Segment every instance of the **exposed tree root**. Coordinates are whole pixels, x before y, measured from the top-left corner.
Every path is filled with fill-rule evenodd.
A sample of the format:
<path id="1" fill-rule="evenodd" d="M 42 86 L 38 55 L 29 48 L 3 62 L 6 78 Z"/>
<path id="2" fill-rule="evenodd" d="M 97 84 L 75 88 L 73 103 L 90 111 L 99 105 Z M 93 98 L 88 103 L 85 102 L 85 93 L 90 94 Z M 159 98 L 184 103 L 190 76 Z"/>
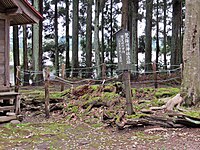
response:
<path id="1" fill-rule="evenodd" d="M 177 94 L 176 96 L 171 99 L 164 105 L 160 107 L 151 107 L 150 110 L 159 110 L 166 109 L 168 111 L 172 111 L 174 108 L 175 107 L 179 108 L 182 102 L 183 102 L 183 98 L 179 95 L 181 94 Z"/>

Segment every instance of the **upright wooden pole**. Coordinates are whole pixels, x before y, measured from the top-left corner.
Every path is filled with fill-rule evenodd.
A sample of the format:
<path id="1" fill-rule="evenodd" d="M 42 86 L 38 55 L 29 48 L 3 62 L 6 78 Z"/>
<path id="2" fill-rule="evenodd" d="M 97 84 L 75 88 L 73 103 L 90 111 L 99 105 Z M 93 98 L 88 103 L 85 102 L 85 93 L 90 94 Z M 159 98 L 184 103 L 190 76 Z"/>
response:
<path id="1" fill-rule="evenodd" d="M 16 79 L 15 92 L 18 92 L 19 91 L 20 83 L 20 77 L 21 79 L 20 74 L 20 66 L 17 66 L 16 69 L 17 70 L 16 75 Z"/>
<path id="2" fill-rule="evenodd" d="M 156 62 L 153 62 L 152 66 L 153 70 L 154 78 L 154 84 L 155 88 L 158 88 L 157 77 L 157 66 Z"/>
<path id="3" fill-rule="evenodd" d="M 50 116 L 49 111 L 50 113 L 49 108 L 49 80 L 50 76 L 49 69 L 48 67 L 46 68 L 45 69 L 45 110 L 46 118 L 49 118 Z"/>
<path id="4" fill-rule="evenodd" d="M 102 79 L 106 79 L 106 64 L 104 62 L 102 65 Z"/>
<path id="5" fill-rule="evenodd" d="M 123 79 L 125 90 L 126 98 L 127 112 L 128 115 L 132 115 L 134 113 L 132 103 L 132 95 L 131 91 L 130 76 L 130 72 L 128 70 L 124 70 L 126 71 L 123 71 Z"/>
<path id="6" fill-rule="evenodd" d="M 64 80 L 65 76 L 65 64 L 62 64 L 61 78 L 63 78 Z M 61 92 L 64 91 L 64 83 L 61 83 Z"/>

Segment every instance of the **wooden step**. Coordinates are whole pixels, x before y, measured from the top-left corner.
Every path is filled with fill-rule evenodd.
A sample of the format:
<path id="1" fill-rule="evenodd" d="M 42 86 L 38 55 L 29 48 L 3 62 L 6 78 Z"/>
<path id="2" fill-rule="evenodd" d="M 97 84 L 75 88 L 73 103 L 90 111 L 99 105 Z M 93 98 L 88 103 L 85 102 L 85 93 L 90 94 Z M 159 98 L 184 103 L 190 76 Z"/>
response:
<path id="1" fill-rule="evenodd" d="M 15 106 L 3 106 L 5 107 L 0 107 L 0 111 L 6 111 L 11 110 L 15 110 Z"/>

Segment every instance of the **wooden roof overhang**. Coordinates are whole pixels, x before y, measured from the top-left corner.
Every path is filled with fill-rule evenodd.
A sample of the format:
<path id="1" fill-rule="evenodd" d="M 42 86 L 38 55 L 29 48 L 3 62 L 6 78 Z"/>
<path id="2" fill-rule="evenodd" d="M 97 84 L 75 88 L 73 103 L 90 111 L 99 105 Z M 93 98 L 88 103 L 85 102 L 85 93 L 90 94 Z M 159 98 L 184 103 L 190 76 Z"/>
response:
<path id="1" fill-rule="evenodd" d="M 30 24 L 37 23 L 43 18 L 39 12 L 35 10 L 35 8 L 26 0 L 0 0 L 0 13 L 4 14 L 10 18 L 10 25 L 15 25 Z"/>

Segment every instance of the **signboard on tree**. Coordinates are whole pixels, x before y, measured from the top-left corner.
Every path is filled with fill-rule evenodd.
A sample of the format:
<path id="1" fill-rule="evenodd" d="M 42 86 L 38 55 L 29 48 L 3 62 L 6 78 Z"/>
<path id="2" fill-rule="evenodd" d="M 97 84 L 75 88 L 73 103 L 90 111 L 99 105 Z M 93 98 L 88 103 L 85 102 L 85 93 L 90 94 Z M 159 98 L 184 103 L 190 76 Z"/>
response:
<path id="1" fill-rule="evenodd" d="M 119 30 L 116 34 L 116 38 L 118 59 L 118 69 L 121 70 L 130 70 L 131 68 L 131 61 L 130 44 L 130 32 L 126 30 L 123 29 Z"/>

